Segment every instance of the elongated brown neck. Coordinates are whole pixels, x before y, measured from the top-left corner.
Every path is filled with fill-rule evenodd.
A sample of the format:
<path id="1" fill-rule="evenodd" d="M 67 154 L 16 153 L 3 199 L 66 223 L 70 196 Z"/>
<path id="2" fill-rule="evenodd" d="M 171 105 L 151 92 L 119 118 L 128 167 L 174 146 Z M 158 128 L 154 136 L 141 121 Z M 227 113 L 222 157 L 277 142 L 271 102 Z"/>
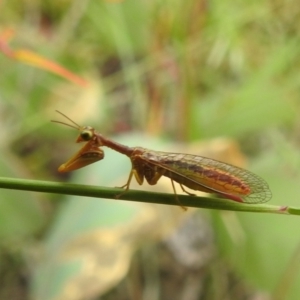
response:
<path id="1" fill-rule="evenodd" d="M 133 153 L 134 149 L 134 148 L 129 147 L 116 142 L 105 137 L 98 133 L 97 132 L 97 136 L 99 140 L 103 145 L 108 147 L 112 149 L 129 157 L 131 157 Z"/>

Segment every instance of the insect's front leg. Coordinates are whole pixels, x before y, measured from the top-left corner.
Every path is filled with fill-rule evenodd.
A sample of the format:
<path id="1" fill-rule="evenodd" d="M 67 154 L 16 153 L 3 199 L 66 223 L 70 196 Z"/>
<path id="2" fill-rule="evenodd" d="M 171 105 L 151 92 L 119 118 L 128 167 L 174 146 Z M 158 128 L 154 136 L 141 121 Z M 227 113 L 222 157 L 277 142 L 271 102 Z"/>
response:
<path id="1" fill-rule="evenodd" d="M 149 184 L 149 185 L 153 185 L 157 184 L 158 180 L 161 178 L 162 174 L 163 173 L 158 172 L 155 168 L 151 168 L 145 167 L 144 171 L 144 175 L 146 179 Z"/>

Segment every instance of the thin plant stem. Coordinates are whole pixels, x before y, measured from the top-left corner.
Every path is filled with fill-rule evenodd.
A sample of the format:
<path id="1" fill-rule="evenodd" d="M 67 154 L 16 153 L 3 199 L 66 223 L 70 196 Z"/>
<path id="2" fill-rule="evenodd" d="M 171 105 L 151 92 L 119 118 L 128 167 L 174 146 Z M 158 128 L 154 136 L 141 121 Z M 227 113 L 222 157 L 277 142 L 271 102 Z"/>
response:
<path id="1" fill-rule="evenodd" d="M 0 177 L 0 188 L 15 190 L 19 190 L 57 194 L 80 196 L 111 199 L 115 201 L 121 200 L 160 204 L 173 205 L 179 205 L 173 194 L 160 193 L 136 190 L 129 190 L 124 193 L 124 189 L 116 188 L 110 188 L 97 186 L 74 184 L 58 182 L 44 181 L 12 178 Z M 181 205 L 185 207 L 190 207 L 225 210 L 246 212 L 267 213 L 272 213 L 290 215 L 300 215 L 300 208 L 294 207 L 259 204 L 243 204 L 235 202 L 231 200 L 209 197 L 181 195 L 177 195 Z"/>

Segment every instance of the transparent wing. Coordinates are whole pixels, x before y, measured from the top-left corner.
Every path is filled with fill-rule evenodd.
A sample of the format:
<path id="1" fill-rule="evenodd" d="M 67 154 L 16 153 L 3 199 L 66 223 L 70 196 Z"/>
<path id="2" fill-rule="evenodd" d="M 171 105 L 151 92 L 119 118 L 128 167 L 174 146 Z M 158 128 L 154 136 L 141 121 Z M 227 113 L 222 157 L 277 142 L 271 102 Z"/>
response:
<path id="1" fill-rule="evenodd" d="M 215 192 L 224 195 L 240 197 L 245 203 L 261 203 L 266 202 L 270 199 L 272 195 L 267 183 L 261 178 L 255 174 L 247 170 L 222 162 L 213 159 L 195 155 L 154 151 L 147 150 L 141 156 L 149 163 L 165 169 L 176 174 L 176 179 L 181 178 L 182 181 L 174 179 L 176 181 L 185 185 L 186 181 L 191 181 L 190 186 L 196 186 L 197 184 Z"/>

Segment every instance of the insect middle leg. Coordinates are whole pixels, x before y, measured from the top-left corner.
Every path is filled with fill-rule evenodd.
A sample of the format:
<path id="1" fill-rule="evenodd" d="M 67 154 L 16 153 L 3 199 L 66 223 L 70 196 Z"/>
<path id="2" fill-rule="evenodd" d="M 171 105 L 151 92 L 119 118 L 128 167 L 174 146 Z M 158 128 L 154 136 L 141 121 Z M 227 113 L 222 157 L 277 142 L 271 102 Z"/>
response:
<path id="1" fill-rule="evenodd" d="M 132 179 L 133 174 L 133 170 L 131 170 L 128 178 L 126 183 L 118 188 L 124 188 L 122 189 L 128 190 L 130 185 L 130 183 Z"/>
<path id="2" fill-rule="evenodd" d="M 178 202 L 178 203 L 182 209 L 186 211 L 187 209 L 187 207 L 183 206 L 178 198 L 174 183 L 174 182 L 171 178 L 171 182 L 173 189 L 173 190 L 175 197 L 176 202 Z M 181 184 L 180 185 L 181 187 Z"/>
<path id="3" fill-rule="evenodd" d="M 137 165 L 136 167 L 133 163 L 127 182 L 123 186 L 119 187 L 124 189 L 124 191 L 116 196 L 116 198 L 118 198 L 129 190 L 130 185 L 133 175 L 140 186 L 141 184 L 142 186 L 144 179 L 144 175 L 143 170 Z"/>

